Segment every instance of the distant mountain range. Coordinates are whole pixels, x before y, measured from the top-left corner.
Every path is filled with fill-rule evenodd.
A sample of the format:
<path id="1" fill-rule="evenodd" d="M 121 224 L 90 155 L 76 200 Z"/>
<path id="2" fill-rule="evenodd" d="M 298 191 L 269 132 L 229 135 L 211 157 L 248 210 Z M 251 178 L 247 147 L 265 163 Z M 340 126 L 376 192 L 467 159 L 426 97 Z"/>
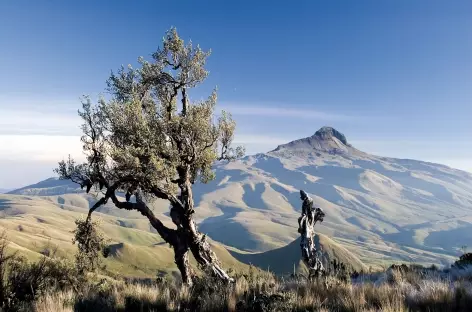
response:
<path id="1" fill-rule="evenodd" d="M 339 246 L 344 259 L 354 259 L 367 265 L 381 265 L 395 261 L 410 261 L 426 264 L 448 264 L 455 260 L 462 246 L 469 244 L 472 240 L 472 174 L 442 165 L 414 160 L 374 156 L 361 151 L 350 145 L 345 135 L 333 128 L 323 127 L 312 136 L 284 144 L 269 152 L 253 155 L 231 163 L 217 163 L 216 168 L 216 180 L 206 184 L 196 184 L 194 188 L 197 220 L 200 230 L 216 241 L 227 246 L 233 257 L 243 262 L 259 263 L 285 269 L 293 266 L 293 259 L 288 263 L 280 263 L 291 257 L 274 256 L 278 250 L 293 250 L 294 254 L 300 251 L 291 245 L 299 236 L 297 229 L 297 219 L 300 213 L 299 189 L 303 189 L 312 196 L 316 205 L 324 208 L 326 214 L 325 221 L 316 227 L 324 241 L 329 241 L 329 246 Z M 33 185 L 9 192 L 8 195 L 39 196 L 67 209 L 76 205 L 86 208 L 96 200 L 90 195 L 86 195 L 76 184 L 51 178 Z M 98 211 L 118 218 L 122 227 L 144 229 L 146 223 L 139 214 L 120 210 L 108 205 Z M 158 200 L 153 204 L 155 211 L 163 213 L 163 220 L 168 223 L 168 202 Z"/>

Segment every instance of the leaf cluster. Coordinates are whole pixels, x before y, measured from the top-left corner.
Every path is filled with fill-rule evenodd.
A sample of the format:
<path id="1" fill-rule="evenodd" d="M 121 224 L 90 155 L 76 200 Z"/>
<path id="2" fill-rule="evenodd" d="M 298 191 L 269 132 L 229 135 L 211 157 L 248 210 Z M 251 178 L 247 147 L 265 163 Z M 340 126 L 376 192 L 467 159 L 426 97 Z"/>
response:
<path id="1" fill-rule="evenodd" d="M 191 41 L 185 45 L 174 27 L 164 36 L 162 47 L 152 54 L 152 61 L 147 61 L 139 57 L 140 68 L 135 69 L 130 66 L 126 69 L 122 66 L 117 73 L 112 73 L 107 83 L 111 99 L 101 98 L 96 105 L 86 96 L 82 103 L 82 110 L 78 113 L 83 120 L 81 141 L 86 158 L 86 162 L 80 165 L 70 158 L 60 162 L 56 171 L 62 179 L 69 179 L 79 184 L 89 192 L 94 187 L 107 195 L 106 190 L 111 190 L 105 201 L 116 191 L 127 192 L 127 199 L 139 189 L 144 196 L 166 198 L 176 193 L 180 184 L 187 178 L 193 183 L 199 181 L 206 183 L 214 179 L 214 173 L 212 166 L 217 160 L 231 160 L 242 156 L 245 152 L 243 147 L 232 148 L 232 143 L 236 124 L 229 113 L 223 111 L 217 119 L 215 113 L 217 94 L 215 89 L 206 100 L 190 101 L 188 90 L 202 84 L 208 75 L 205 64 L 210 52 L 205 52 L 198 46 L 194 47 Z"/>

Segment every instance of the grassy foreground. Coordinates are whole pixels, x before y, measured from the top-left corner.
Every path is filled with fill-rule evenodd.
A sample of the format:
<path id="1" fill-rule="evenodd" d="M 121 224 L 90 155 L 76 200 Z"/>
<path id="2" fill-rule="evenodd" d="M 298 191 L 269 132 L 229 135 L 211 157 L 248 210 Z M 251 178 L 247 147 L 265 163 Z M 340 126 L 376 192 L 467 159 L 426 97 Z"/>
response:
<path id="1" fill-rule="evenodd" d="M 199 278 L 192 287 L 187 287 L 174 280 L 159 279 L 144 281 L 126 281 L 92 274 L 78 286 L 62 284 L 58 281 L 50 283 L 29 300 L 21 302 L 7 310 L 48 312 L 55 311 L 245 311 L 469 311 L 472 304 L 472 267 L 445 271 L 411 271 L 405 272 L 396 269 L 385 272 L 371 273 L 347 279 L 335 276 L 330 276 L 311 281 L 295 276 L 285 279 L 276 278 L 274 275 L 254 269 L 247 274 L 236 276 L 236 283 L 232 285 L 224 285 L 210 278 Z M 67 271 L 62 267 L 61 272 Z"/>
<path id="2" fill-rule="evenodd" d="M 471 285 L 469 281 L 448 281 L 429 277 L 412 282 L 404 280 L 399 275 L 400 280 L 389 283 L 385 282 L 378 285 L 368 282 L 357 284 L 342 282 L 332 279 L 309 282 L 295 279 L 282 281 L 270 276 L 260 276 L 256 277 L 240 277 L 235 285 L 225 287 L 209 280 L 198 281 L 194 287 L 190 288 L 170 283 L 157 283 L 153 285 L 129 284 L 122 282 L 114 282 L 106 285 L 102 284 L 100 291 L 91 286 L 80 294 L 70 290 L 48 293 L 38 299 L 34 304 L 34 310 L 42 312 L 51 311 L 380 311 L 469 311 L 472 303 Z"/>
<path id="3" fill-rule="evenodd" d="M 449 269 L 440 270 L 435 267 L 425 268 L 418 266 L 393 266 L 382 272 L 357 272 L 350 270 L 348 265 L 333 261 L 328 267 L 328 275 L 310 280 L 296 273 L 284 278 L 251 266 L 244 272 L 227 272 L 237 280 L 232 284 L 226 284 L 198 270 L 193 286 L 189 287 L 181 284 L 178 279 L 170 276 L 132 279 L 108 272 L 101 265 L 98 245 L 78 254 L 75 261 L 57 255 L 54 250 L 44 249 L 39 259 L 32 262 L 20 254 L 11 252 L 8 248 L 8 241 L 4 233 L 0 237 L 0 311 L 36 311 L 40 312 L 65 311 L 250 311 L 258 312 L 273 311 L 469 311 L 472 306 L 472 254 L 465 254 Z M 76 237 L 99 243 L 101 236 L 88 224 L 78 220 Z"/>

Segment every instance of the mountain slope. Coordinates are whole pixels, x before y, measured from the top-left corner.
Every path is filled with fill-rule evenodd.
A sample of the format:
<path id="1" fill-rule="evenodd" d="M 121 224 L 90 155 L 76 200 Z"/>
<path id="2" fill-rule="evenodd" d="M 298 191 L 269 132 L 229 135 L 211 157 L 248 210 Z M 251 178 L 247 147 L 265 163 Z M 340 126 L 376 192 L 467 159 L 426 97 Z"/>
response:
<path id="1" fill-rule="evenodd" d="M 79 185 L 68 180 L 60 180 L 56 178 L 50 178 L 32 185 L 26 186 L 22 188 L 14 190 L 8 192 L 8 194 L 25 195 L 33 195 L 42 196 L 63 194 L 72 193 L 84 193 L 84 191 L 80 189 Z"/>
<path id="2" fill-rule="evenodd" d="M 0 194 L 0 229 L 5 229 L 9 241 L 11 241 L 9 248 L 17 251 L 33 260 L 39 258 L 40 252 L 47 248 L 52 249 L 57 247 L 57 255 L 71 259 L 76 251 L 76 246 L 72 244 L 73 232 L 75 226 L 74 221 L 88 212 L 88 207 L 72 206 L 64 207 L 60 204 L 54 203 L 48 197 Z M 96 213 L 93 218 L 101 220 L 100 228 L 111 241 L 112 255 L 104 260 L 108 270 L 120 275 L 153 277 L 157 274 L 171 274 L 177 271 L 174 261 L 174 252 L 158 235 L 150 231 L 149 221 L 138 218 L 131 218 L 123 219 L 101 213 Z M 236 271 L 244 271 L 250 268 L 247 265 L 235 259 L 226 249 L 216 242 L 211 241 L 214 250 L 224 267 L 231 267 Z M 171 226 L 171 221 L 164 216 L 162 220 L 166 225 Z M 190 256 L 191 265 L 197 269 L 196 261 Z"/>
<path id="3" fill-rule="evenodd" d="M 263 269 L 269 270 L 277 274 L 284 275 L 292 273 L 294 270 L 298 272 L 307 272 L 306 266 L 300 258 L 300 237 L 294 241 L 286 246 L 261 253 L 244 253 L 233 251 L 230 253 L 238 260 L 245 263 L 250 263 Z M 334 259 L 345 263 L 349 263 L 353 269 L 359 271 L 367 269 L 367 266 L 349 251 L 329 238 L 323 235 L 315 235 L 315 242 L 316 248 L 321 251 L 321 260 L 325 266 Z M 277 259 L 280 261 L 273 261 Z"/>
<path id="4" fill-rule="evenodd" d="M 215 190 L 205 195 L 218 197 L 220 201 L 213 201 L 213 205 L 221 210 L 217 224 L 210 226 L 203 221 L 203 228 L 225 244 L 251 251 L 270 250 L 276 245 L 288 244 L 296 238 L 296 218 L 301 204 L 298 192 L 302 188 L 313 196 L 315 204 L 324 208 L 327 214 L 326 221 L 317 229 L 322 233 L 334 238 L 367 263 L 382 263 L 390 261 L 413 261 L 427 263 L 448 263 L 455 258 L 460 247 L 467 244 L 470 238 L 467 234 L 472 226 L 472 174 L 440 165 L 419 161 L 373 156 L 358 150 L 348 143 L 346 137 L 334 129 L 325 126 L 311 137 L 287 143 L 270 152 L 246 157 L 238 162 L 220 165 L 217 170 L 218 181 L 211 182 Z M 238 236 L 226 232 L 233 229 L 247 234 Z M 231 203 L 226 202 L 231 195 Z"/>
<path id="5" fill-rule="evenodd" d="M 440 165 L 421 161 L 374 156 L 361 151 L 352 146 L 344 135 L 333 128 L 323 127 L 310 137 L 293 141 L 279 146 L 271 152 L 249 156 L 234 162 L 216 164 L 216 180 L 206 184 L 195 184 L 194 197 L 197 210 L 196 217 L 200 230 L 221 243 L 250 253 L 267 251 L 287 246 L 299 237 L 296 229 L 301 203 L 298 190 L 303 189 L 312 196 L 316 205 L 324 208 L 327 215 L 324 222 L 315 229 L 344 247 L 366 264 L 382 264 L 394 261 L 411 261 L 428 264 L 447 264 L 454 260 L 461 246 L 470 244 L 472 225 L 472 174 Z M 84 204 L 84 200 L 71 198 L 81 197 L 92 203 L 95 199 L 76 190 L 73 186 L 60 188 L 53 186 L 49 189 L 40 184 L 11 192 L 17 194 L 45 194 L 52 201 L 62 200 Z M 138 215 L 121 215 L 122 211 L 107 205 L 101 212 L 125 219 L 132 217 L 132 221 L 126 220 L 123 225 L 142 227 L 148 223 Z M 152 204 L 155 210 L 167 215 L 169 205 L 164 200 Z M 67 197 L 60 192 L 68 192 Z"/>

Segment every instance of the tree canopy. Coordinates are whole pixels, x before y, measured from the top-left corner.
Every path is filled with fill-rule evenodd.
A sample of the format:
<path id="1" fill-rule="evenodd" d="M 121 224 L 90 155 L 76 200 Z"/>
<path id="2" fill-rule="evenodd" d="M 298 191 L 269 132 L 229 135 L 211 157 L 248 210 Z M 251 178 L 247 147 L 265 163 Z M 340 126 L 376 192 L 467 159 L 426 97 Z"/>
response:
<path id="1" fill-rule="evenodd" d="M 152 55 L 151 62 L 139 57 L 139 68 L 122 67 L 108 79 L 107 84 L 111 99 L 100 98 L 94 105 L 89 97 L 84 100 L 79 114 L 83 120 L 81 141 L 87 162 L 79 164 L 71 158 L 60 162 L 56 171 L 61 179 L 69 179 L 79 184 L 89 192 L 94 186 L 103 195 L 89 211 L 89 220 L 93 211 L 110 200 L 120 209 L 138 210 L 148 219 L 164 240 L 174 247 L 176 261 L 185 282 L 191 283 L 191 274 L 188 264 L 188 250 L 191 250 L 200 266 L 212 268 L 214 274 L 226 279 L 230 279 L 218 265 L 218 261 L 193 221 L 194 205 L 191 186 L 198 181 L 206 183 L 215 178 L 212 166 L 217 160 L 232 160 L 244 155 L 244 147 L 232 147 L 236 124 L 229 113 L 223 111 L 218 118 L 215 114 L 217 99 L 216 88 L 205 100 L 190 101 L 188 91 L 204 82 L 209 73 L 205 68 L 206 59 L 211 54 L 190 43 L 185 44 L 174 27 L 167 32 L 162 44 Z M 146 204 L 152 198 L 167 199 L 171 205 L 171 217 L 178 229 L 166 228 Z M 118 199 L 117 192 L 125 193 L 126 201 Z M 132 195 L 137 200 L 131 201 Z"/>

